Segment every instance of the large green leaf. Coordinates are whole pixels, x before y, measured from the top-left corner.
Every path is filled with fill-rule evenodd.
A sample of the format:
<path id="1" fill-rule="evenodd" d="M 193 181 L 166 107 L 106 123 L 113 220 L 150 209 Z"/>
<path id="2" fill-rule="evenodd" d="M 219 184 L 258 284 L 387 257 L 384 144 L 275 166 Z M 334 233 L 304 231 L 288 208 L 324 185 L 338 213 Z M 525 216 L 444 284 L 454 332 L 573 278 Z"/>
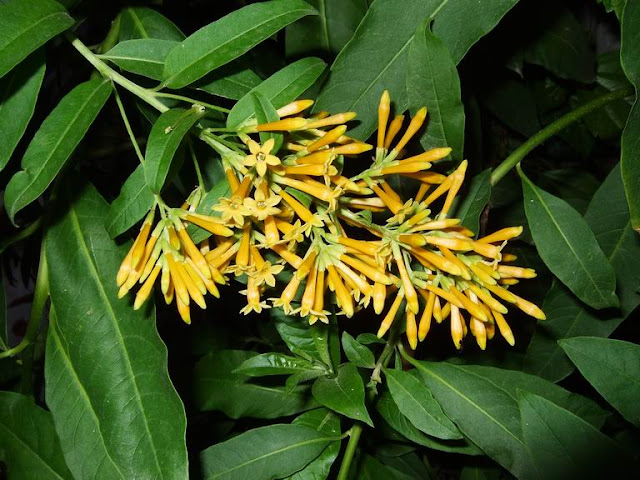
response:
<path id="1" fill-rule="evenodd" d="M 544 2 L 539 6 L 543 23 L 536 30 L 541 33 L 525 47 L 524 58 L 527 63 L 539 65 L 561 78 L 588 83 L 595 81 L 596 66 L 595 53 L 585 29 L 569 10 L 556 2 Z"/>
<path id="2" fill-rule="evenodd" d="M 400 412 L 406 416 L 416 428 L 434 437 L 446 440 L 462 439 L 462 436 L 456 427 L 444 414 L 441 408 L 426 387 L 411 373 L 399 370 L 387 369 L 385 373 L 390 393 Z"/>
<path id="3" fill-rule="evenodd" d="M 32 400 L 25 396 L 11 392 L 0 392 L 0 460 L 8 466 L 7 478 L 11 480 L 30 479 L 49 480 L 72 479 L 71 474 L 65 463 L 60 444 L 55 431 L 51 414 L 34 404 Z"/>
<path id="4" fill-rule="evenodd" d="M 610 439 L 575 415 L 540 396 L 525 393 L 519 399 L 523 437 L 532 454 L 539 478 L 554 480 L 573 478 L 603 478 L 628 473 L 629 464 L 621 463 L 621 449 Z"/>
<path id="5" fill-rule="evenodd" d="M 478 234 L 481 215 L 490 199 L 491 193 L 491 185 L 490 180 L 491 174 L 491 170 L 487 169 L 472 178 L 467 192 L 463 199 L 460 203 L 456 210 L 456 217 L 461 220 L 461 225 Z"/>
<path id="6" fill-rule="evenodd" d="M 266 353 L 253 356 L 243 362 L 233 373 L 237 373 L 248 376 L 255 377 L 274 375 L 286 375 L 305 372 L 312 369 L 313 365 L 306 359 L 295 357 L 273 352 L 274 353 Z"/>
<path id="7" fill-rule="evenodd" d="M 201 80 L 196 86 L 198 89 L 214 95 L 235 100 L 239 100 L 260 84 L 262 80 L 252 69 L 245 65 L 242 58 L 223 66 Z"/>
<path id="8" fill-rule="evenodd" d="M 285 49 L 288 57 L 296 57 L 305 55 L 321 53 L 336 56 L 353 35 L 368 8 L 367 0 L 307 0 L 317 10 L 318 15 L 303 18 L 290 25 L 286 29 Z"/>
<path id="9" fill-rule="evenodd" d="M 593 337 L 576 337 L 559 341 L 561 347 L 591 385 L 630 422 L 640 427 L 640 406 L 637 401 L 640 396 L 640 346 L 632 343 L 616 340 Z"/>
<path id="10" fill-rule="evenodd" d="M 120 41 L 136 39 L 156 39 L 177 41 L 179 42 L 185 39 L 185 35 L 169 20 L 161 14 L 152 9 L 144 7 L 127 7 L 121 12 L 119 37 Z"/>
<path id="11" fill-rule="evenodd" d="M 373 424 L 365 406 L 365 394 L 363 381 L 358 372 L 356 366 L 350 363 L 346 363 L 339 367 L 335 377 L 322 377 L 317 379 L 313 384 L 312 391 L 314 398 L 323 405 L 341 414 L 353 419 L 358 420 L 373 426 Z"/>
<path id="12" fill-rule="evenodd" d="M 340 441 L 334 441 L 328 445 L 322 453 L 304 468 L 287 478 L 290 480 L 324 480 L 328 478 L 331 467 L 337 456 L 340 450 Z M 293 420 L 292 424 L 299 425 L 314 429 L 325 436 L 337 438 L 340 434 L 340 417 L 330 410 L 324 408 L 320 408 L 305 413 Z"/>
<path id="13" fill-rule="evenodd" d="M 412 361 L 427 386 L 446 414 L 470 440 L 480 447 L 483 451 L 518 478 L 535 478 L 531 454 L 523 440 L 517 398 L 519 389 L 542 395 L 556 403 L 573 411 L 600 427 L 604 419 L 602 412 L 594 403 L 587 399 L 570 393 L 565 390 L 537 377 L 519 372 L 489 367 L 452 365 L 454 364 Z"/>
<path id="14" fill-rule="evenodd" d="M 433 148 L 449 146 L 452 150 L 451 157 L 457 161 L 461 161 L 463 157 L 465 116 L 461 98 L 460 85 L 457 69 L 445 44 L 431 32 L 430 25 L 426 22 L 419 26 L 410 46 L 407 79 L 408 107 L 413 112 L 426 105 L 428 114 L 426 127 L 420 138 L 421 146 L 426 150 Z"/>
<path id="15" fill-rule="evenodd" d="M 183 138 L 191 128 L 204 114 L 204 108 L 195 106 L 190 109 L 171 109 L 163 113 L 154 124 L 150 133 L 145 152 L 144 172 L 147 184 L 154 193 L 160 193 L 164 185 L 176 152 Z"/>
<path id="16" fill-rule="evenodd" d="M 345 355 L 350 362 L 359 367 L 366 368 L 375 368 L 375 359 L 373 354 L 370 349 L 360 343 L 347 332 L 343 331 L 341 339 L 341 342 Z"/>
<path id="17" fill-rule="evenodd" d="M 17 212 L 38 198 L 46 189 L 64 166 L 77 145 L 82 139 L 111 94 L 112 86 L 108 80 L 94 79 L 77 86 L 65 96 L 45 120 L 33 138 L 26 151 L 21 163 L 22 171 L 15 174 L 8 184 L 5 191 L 5 207 L 12 222 Z"/>
<path id="18" fill-rule="evenodd" d="M 621 25 L 622 32 L 621 55 L 621 62 L 625 73 L 636 89 L 636 99 L 628 118 L 627 123 L 622 135 L 621 146 L 621 164 L 622 176 L 631 217 L 631 224 L 636 231 L 640 231 L 640 103 L 638 97 L 638 91 L 640 87 L 640 59 L 637 53 L 640 48 L 640 6 L 638 2 L 628 1 L 624 8 Z"/>
<path id="19" fill-rule="evenodd" d="M 0 171 L 7 165 L 14 150 L 24 133 L 33 114 L 45 71 L 45 64 L 42 52 L 35 52 L 10 73 L 0 80 Z"/>
<path id="20" fill-rule="evenodd" d="M 259 124 L 276 121 L 280 119 L 276 109 L 273 105 L 264 95 L 259 92 L 254 92 L 252 93 L 255 116 L 258 123 Z M 259 137 L 262 144 L 266 143 L 270 139 L 274 139 L 274 146 L 270 152 L 276 156 L 283 142 L 283 134 L 275 132 L 260 132 Z"/>
<path id="21" fill-rule="evenodd" d="M 105 227 L 112 238 L 117 236 L 126 231 L 141 219 L 150 210 L 154 203 L 154 195 L 150 188 L 146 185 L 144 169 L 143 165 L 139 165 L 124 183 L 118 196 L 112 203 L 107 214 Z"/>
<path id="22" fill-rule="evenodd" d="M 187 38 L 167 56 L 164 71 L 165 85 L 171 88 L 181 88 L 197 80 L 217 68 L 235 59 L 280 30 L 289 24 L 307 15 L 314 14 L 315 10 L 302 0 L 279 0 L 250 5 L 237 10 L 202 28 Z"/>
<path id="23" fill-rule="evenodd" d="M 305 426 L 297 425 L 276 424 L 250 430 L 219 444 L 212 446 L 201 452 L 203 479 L 237 480 L 254 479 L 269 480 L 288 476 L 303 468 L 319 455 L 335 437 Z"/>
<path id="24" fill-rule="evenodd" d="M 62 6 L 53 0 L 14 0 L 0 3 L 0 31 L 4 33 L 0 37 L 0 78 L 2 77 L 32 52 L 52 38 L 74 24 L 73 20 Z"/>
<path id="25" fill-rule="evenodd" d="M 165 61 L 168 54 L 180 42 L 173 40 L 149 39 L 135 39 L 123 41 L 115 45 L 111 50 L 100 56 L 100 58 L 111 61 L 123 70 L 141 75 L 157 80 L 161 80 Z"/>
<path id="26" fill-rule="evenodd" d="M 262 418 L 275 418 L 291 415 L 315 407 L 307 386 L 300 386 L 290 389 L 278 386 L 267 386 L 250 382 L 249 376 L 234 370 L 251 358 L 256 356 L 256 352 L 237 350 L 224 350 L 209 353 L 199 361 L 194 372 L 195 399 L 197 407 L 203 410 L 214 410 L 221 411 L 231 418 L 249 417 Z"/>
<path id="27" fill-rule="evenodd" d="M 162 478 L 183 479 L 187 477 L 187 453 L 185 443 L 186 420 L 183 406 L 169 378 L 167 367 L 167 351 L 156 330 L 153 305 L 135 312 L 127 300 L 117 299 L 116 273 L 128 246 L 119 247 L 110 238 L 104 227 L 108 205 L 91 185 L 79 186 L 75 183 L 73 187 L 60 188 L 59 212 L 67 212 L 48 228 L 45 244 L 52 306 L 56 309 L 48 333 L 45 365 L 46 397 L 68 465 L 76 478 Z"/>
<path id="28" fill-rule="evenodd" d="M 615 274 L 611 265 L 598 244 L 592 231 L 580 214 L 563 200 L 552 195 L 537 187 L 521 171 L 525 210 L 531 232 L 540 256 L 551 271 L 558 278 L 581 300 L 594 308 L 617 307 L 619 302 L 615 292 Z"/>
<path id="29" fill-rule="evenodd" d="M 490 31 L 517 0 L 495 0 L 479 9 L 476 4 L 463 0 L 405 0 L 400 8 L 396 0 L 376 0 L 370 7 L 354 35 L 337 57 L 332 67 L 329 79 L 321 91 L 316 108 L 334 113 L 342 111 L 356 111 L 360 124 L 350 132 L 359 139 L 365 139 L 374 131 L 377 118 L 377 109 L 381 93 L 386 89 L 390 91 L 396 112 L 400 113 L 407 108 L 406 82 L 408 53 L 414 34 L 421 23 L 435 15 L 433 32 L 448 48 L 455 63 L 459 62 L 468 50 L 477 40 Z"/>
<path id="30" fill-rule="evenodd" d="M 236 103 L 229 114 L 227 120 L 228 128 L 234 128 L 243 123 L 254 114 L 253 93 L 258 92 L 268 99 L 276 109 L 280 108 L 295 100 L 316 81 L 325 68 L 325 63 L 317 58 L 312 57 L 303 59 L 291 64 L 277 72 L 249 92 Z"/>
<path id="31" fill-rule="evenodd" d="M 600 246 L 616 271 L 617 291 L 620 301 L 620 310 L 600 312 L 591 309 L 582 303 L 557 281 L 551 287 L 542 306 L 547 316 L 547 320 L 539 324 L 527 351 L 524 366 L 525 370 L 553 381 L 559 381 L 571 373 L 575 368 L 557 343 L 558 339 L 580 336 L 594 336 L 607 337 L 640 303 L 640 239 L 631 227 L 628 207 L 625 200 L 619 165 L 610 174 L 594 196 L 585 215 L 585 220 L 593 231 Z"/>

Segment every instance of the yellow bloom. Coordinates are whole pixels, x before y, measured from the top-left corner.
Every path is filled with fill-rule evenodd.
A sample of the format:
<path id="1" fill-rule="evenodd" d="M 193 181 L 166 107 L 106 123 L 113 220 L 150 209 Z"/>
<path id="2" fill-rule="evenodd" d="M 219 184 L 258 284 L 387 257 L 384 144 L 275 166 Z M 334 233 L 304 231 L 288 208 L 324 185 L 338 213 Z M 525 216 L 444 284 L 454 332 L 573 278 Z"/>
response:
<path id="1" fill-rule="evenodd" d="M 275 275 L 279 274 L 285 267 L 282 265 L 271 265 L 270 261 L 265 261 L 262 266 L 249 275 L 255 280 L 256 286 L 261 286 L 263 283 L 271 287 L 275 287 L 276 280 L 275 279 Z"/>
<path id="2" fill-rule="evenodd" d="M 220 202 L 211 208 L 213 210 L 221 213 L 221 217 L 224 222 L 231 226 L 241 227 L 244 223 L 244 217 L 250 215 L 249 211 L 243 204 L 243 200 L 237 196 L 233 196 L 230 198 L 221 198 L 217 201 Z"/>
<path id="3" fill-rule="evenodd" d="M 253 140 L 249 139 L 247 143 L 251 154 L 246 156 L 243 161 L 243 164 L 248 167 L 254 167 L 259 176 L 263 177 L 266 173 L 269 166 L 277 166 L 281 164 L 280 159 L 272 154 L 271 153 L 275 143 L 275 139 L 271 138 L 262 146 Z"/>
<path id="4" fill-rule="evenodd" d="M 244 199 L 243 205 L 249 215 L 250 215 L 259 221 L 263 221 L 270 216 L 279 214 L 281 210 L 275 206 L 281 202 L 281 197 L 277 195 L 272 195 L 268 197 L 260 190 L 255 191 L 255 198 L 248 197 Z"/>

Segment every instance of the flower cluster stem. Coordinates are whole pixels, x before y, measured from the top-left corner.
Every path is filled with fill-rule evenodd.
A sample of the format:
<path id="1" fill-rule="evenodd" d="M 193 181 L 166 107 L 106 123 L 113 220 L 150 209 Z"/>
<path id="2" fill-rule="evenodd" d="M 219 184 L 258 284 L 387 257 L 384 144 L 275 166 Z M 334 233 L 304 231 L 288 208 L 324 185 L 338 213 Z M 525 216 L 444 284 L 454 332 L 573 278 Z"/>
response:
<path id="1" fill-rule="evenodd" d="M 338 473 L 337 480 L 346 480 L 351 464 L 353 460 L 362 431 L 362 424 L 359 422 L 354 424 L 350 430 L 349 439 L 341 465 Z"/>
<path id="2" fill-rule="evenodd" d="M 492 186 L 496 185 L 509 171 L 522 161 L 527 154 L 553 136 L 591 112 L 606 105 L 612 101 L 625 98 L 633 94 L 633 87 L 627 87 L 607 93 L 592 100 L 569 112 L 556 120 L 541 130 L 531 137 L 513 152 L 499 165 L 493 171 L 490 178 L 490 182 Z"/>

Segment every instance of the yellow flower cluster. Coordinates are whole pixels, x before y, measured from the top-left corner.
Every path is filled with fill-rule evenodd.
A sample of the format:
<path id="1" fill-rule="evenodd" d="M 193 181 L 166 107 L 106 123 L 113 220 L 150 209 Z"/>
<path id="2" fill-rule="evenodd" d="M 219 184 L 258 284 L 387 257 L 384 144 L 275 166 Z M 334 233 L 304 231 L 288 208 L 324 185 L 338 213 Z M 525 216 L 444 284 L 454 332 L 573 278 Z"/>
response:
<path id="1" fill-rule="evenodd" d="M 205 309 L 204 294 L 219 296 L 216 284 L 225 284 L 231 274 L 246 283 L 244 315 L 274 306 L 313 322 L 327 322 L 331 311 L 350 317 L 357 311 L 370 306 L 377 315 L 384 315 L 377 333 L 381 338 L 398 318 L 404 317 L 407 340 L 413 349 L 427 336 L 433 319 L 439 323 L 450 317 L 451 338 L 458 349 L 469 330 L 482 350 L 498 330 L 511 346 L 515 339 L 504 317 L 509 303 L 538 319 L 545 319 L 541 309 L 507 290 L 520 279 L 535 277 L 534 270 L 506 265 L 516 257 L 502 252 L 507 241 L 521 234 L 522 227 L 507 228 L 478 239 L 455 218 L 447 217 L 465 178 L 466 160 L 447 176 L 429 170 L 433 163 L 450 155 L 450 148 L 437 148 L 403 159 L 404 147 L 421 128 L 426 118 L 426 108 L 417 111 L 402 134 L 404 118 L 401 114 L 389 121 L 391 106 L 387 91 L 381 97 L 375 155 L 369 156 L 373 146 L 348 137 L 345 123 L 356 117 L 354 113 L 303 115 L 314 102 L 299 99 L 277 111 L 280 120 L 268 123 L 246 122 L 234 134 L 243 146 L 208 140 L 221 155 L 231 194 L 219 200 L 210 215 L 195 213 L 200 193 L 197 189 L 181 209 L 160 208 L 163 217 L 153 229 L 154 213 L 149 213 L 117 276 L 121 297 L 140 282 L 134 308 L 139 308 L 148 297 L 158 277 L 167 304 L 174 299 L 184 321 L 190 323 L 190 301 Z M 405 201 L 389 182 L 396 176 L 412 179 L 418 191 Z M 212 233 L 208 240 L 196 247 L 185 229 L 190 222 Z M 365 170 L 351 177 L 341 175 L 344 162 L 361 162 L 364 156 L 373 160 Z M 250 136 L 257 134 L 271 136 L 261 144 Z M 265 297 L 267 290 L 273 291 L 268 303 Z"/>

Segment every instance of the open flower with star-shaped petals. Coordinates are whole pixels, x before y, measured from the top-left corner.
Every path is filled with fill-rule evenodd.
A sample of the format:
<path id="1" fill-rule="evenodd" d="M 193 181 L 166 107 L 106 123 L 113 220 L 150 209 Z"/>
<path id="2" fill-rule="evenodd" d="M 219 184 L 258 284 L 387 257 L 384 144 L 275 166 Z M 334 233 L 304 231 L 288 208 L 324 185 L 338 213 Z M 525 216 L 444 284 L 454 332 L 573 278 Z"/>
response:
<path id="1" fill-rule="evenodd" d="M 256 171 L 261 178 L 266 174 L 269 166 L 277 166 L 281 164 L 280 159 L 276 156 L 271 154 L 275 144 L 275 140 L 271 138 L 262 145 L 251 139 L 248 139 L 247 144 L 251 153 L 245 157 L 242 164 L 248 167 L 255 167 Z"/>

